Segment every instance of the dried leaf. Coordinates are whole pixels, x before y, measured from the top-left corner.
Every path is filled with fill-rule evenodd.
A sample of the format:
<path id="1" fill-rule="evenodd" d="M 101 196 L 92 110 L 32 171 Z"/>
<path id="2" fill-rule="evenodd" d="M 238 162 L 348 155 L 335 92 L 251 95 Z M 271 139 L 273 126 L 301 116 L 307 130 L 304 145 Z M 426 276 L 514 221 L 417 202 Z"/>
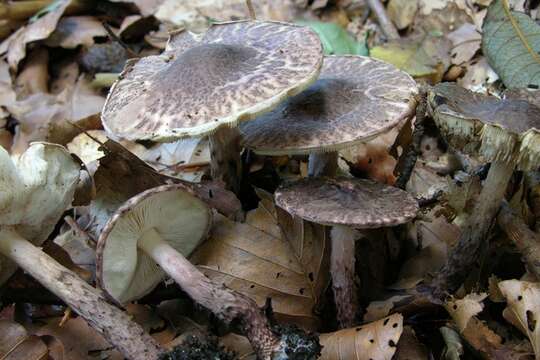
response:
<path id="1" fill-rule="evenodd" d="M 192 259 L 206 275 L 219 283 L 223 283 L 232 288 L 252 298 L 260 305 L 264 305 L 267 298 L 271 298 L 273 309 L 280 317 L 311 327 L 318 321 L 313 311 L 327 282 L 328 276 L 327 260 L 329 251 L 323 231 L 314 231 L 315 227 L 306 226 L 301 234 L 297 234 L 302 239 L 289 242 L 279 233 L 276 210 L 272 201 L 262 200 L 258 209 L 248 213 L 246 223 L 237 223 L 220 216 L 216 217 L 212 233 L 209 239 L 197 250 Z"/>
<path id="2" fill-rule="evenodd" d="M 48 349 L 46 344 L 37 336 L 29 335 L 25 328 L 20 324 L 6 320 L 0 320 L 0 358 L 4 360 L 48 360 Z"/>
<path id="3" fill-rule="evenodd" d="M 320 342 L 323 347 L 320 359 L 323 360 L 391 360 L 395 352 L 403 330 L 403 317 L 399 314 L 394 314 L 386 318 L 354 328 L 341 330 L 333 333 L 320 335 Z"/>
<path id="4" fill-rule="evenodd" d="M 72 16 L 62 18 L 58 23 L 55 30 L 48 38 L 45 43 L 51 47 L 59 47 L 71 49 L 81 45 L 88 47 L 94 44 L 94 37 L 107 37 L 107 32 L 99 20 L 92 16 Z"/>
<path id="5" fill-rule="evenodd" d="M 495 0 L 490 6 L 484 22 L 482 48 L 490 64 L 500 76 L 507 88 L 521 88 L 531 86 L 540 87 L 540 43 L 540 26 L 535 21 L 525 14 L 510 10 L 508 0 Z"/>
<path id="6" fill-rule="evenodd" d="M 410 26 L 413 22 L 416 14 L 418 10 L 418 2 L 409 0 L 391 0 L 388 4 L 387 9 L 389 17 L 393 21 L 397 28 L 401 30 L 406 28 Z"/>
<path id="7" fill-rule="evenodd" d="M 499 283 L 499 287 L 508 304 L 503 313 L 504 318 L 517 328 L 529 338 L 535 353 L 536 359 L 540 359 L 540 284 L 530 282 L 515 280 L 507 280 Z"/>
<path id="8" fill-rule="evenodd" d="M 7 59 L 11 69 L 16 70 L 19 63 L 26 55 L 26 45 L 33 42 L 45 39 L 54 31 L 59 20 L 68 5 L 70 4 L 71 0 L 58 0 L 55 7 L 45 15 L 30 23 L 26 26 L 21 28 L 14 33 L 1 44 L 0 45 L 0 54 L 3 54 L 7 52 Z"/>
<path id="9" fill-rule="evenodd" d="M 467 295 L 462 299 L 451 299 L 446 302 L 445 307 L 456 323 L 460 332 L 464 331 L 468 324 L 470 319 L 479 313 L 483 310 L 483 306 L 482 301 L 487 297 L 486 293 L 475 294 L 477 293 L 472 293 Z"/>
<path id="10" fill-rule="evenodd" d="M 403 70 L 418 79 L 425 79 L 433 83 L 439 83 L 450 64 L 450 52 L 451 44 L 449 40 L 443 37 L 427 36 L 416 39 L 400 39 L 399 41 L 391 42 L 375 47 L 370 50 L 370 55 L 375 58 L 388 62 Z"/>
<path id="11" fill-rule="evenodd" d="M 396 360 L 426 360 L 430 359 L 429 353 L 425 346 L 419 341 L 412 327 L 408 326 L 405 326 L 402 335 L 399 341 L 396 356 Z"/>
<path id="12" fill-rule="evenodd" d="M 442 336 L 445 342 L 446 346 L 443 352 L 442 357 L 446 360 L 459 360 L 464 353 L 464 349 L 461 338 L 458 333 L 454 330 L 448 327 L 442 327 L 438 330 L 440 330 Z"/>
<path id="13" fill-rule="evenodd" d="M 475 25 L 469 23 L 465 23 L 456 30 L 448 34 L 447 36 L 452 42 L 453 46 L 451 52 L 451 63 L 459 65 L 471 60 L 479 49 L 480 49 L 482 36 L 476 29 Z"/>

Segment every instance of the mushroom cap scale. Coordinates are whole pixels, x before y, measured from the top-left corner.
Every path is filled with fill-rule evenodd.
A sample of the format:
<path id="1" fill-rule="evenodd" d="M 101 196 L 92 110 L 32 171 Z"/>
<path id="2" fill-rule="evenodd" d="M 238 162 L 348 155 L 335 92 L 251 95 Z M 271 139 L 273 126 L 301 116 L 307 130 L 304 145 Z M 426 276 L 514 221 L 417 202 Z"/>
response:
<path id="1" fill-rule="evenodd" d="M 501 99 L 472 92 L 453 83 L 441 83 L 432 88 L 429 94 L 429 104 L 438 127 L 454 147 L 460 148 L 469 153 L 478 153 L 489 161 L 498 160 L 508 162 L 517 160 L 519 168 L 523 170 L 536 169 L 540 164 L 540 108 L 525 100 L 515 99 Z"/>
<path id="2" fill-rule="evenodd" d="M 117 82 L 112 86 L 102 113 L 102 121 L 105 129 L 114 136 L 131 140 L 171 141 L 177 138 L 208 135 L 221 126 L 235 126 L 240 121 L 248 120 L 272 108 L 286 98 L 302 91 L 318 77 L 322 63 L 322 46 L 316 33 L 306 27 L 278 22 L 239 21 L 215 24 L 205 34 L 195 34 L 185 31 L 172 33 L 165 52 L 159 55 L 129 61 Z"/>
<path id="3" fill-rule="evenodd" d="M 291 214 L 312 222 L 330 226 L 343 225 L 359 229 L 379 228 L 398 225 L 410 221 L 416 216 L 418 209 L 417 201 L 409 194 L 401 189 L 364 179 L 339 177 L 334 179 L 326 178 L 308 178 L 280 187 L 275 194 L 276 204 Z"/>
<path id="4" fill-rule="evenodd" d="M 150 189 L 132 198 L 116 211 L 104 228 L 99 238 L 96 252 L 97 260 L 97 272 L 98 284 L 111 298 L 120 303 L 124 303 L 142 297 L 148 293 L 163 280 L 165 274 L 152 258 L 138 248 L 138 243 L 147 231 L 155 231 L 173 247 L 187 257 L 206 237 L 211 225 L 212 213 L 206 203 L 199 199 L 191 189 L 179 184 L 162 186 Z"/>
<path id="5" fill-rule="evenodd" d="M 303 92 L 289 99 L 270 112 L 240 126 L 240 130 L 243 135 L 245 146 L 262 155 L 290 155 L 334 151 L 359 143 L 368 141 L 378 135 L 388 131 L 413 114 L 415 106 L 414 96 L 417 92 L 416 83 L 409 75 L 384 62 L 363 56 L 326 56 L 319 80 Z"/>

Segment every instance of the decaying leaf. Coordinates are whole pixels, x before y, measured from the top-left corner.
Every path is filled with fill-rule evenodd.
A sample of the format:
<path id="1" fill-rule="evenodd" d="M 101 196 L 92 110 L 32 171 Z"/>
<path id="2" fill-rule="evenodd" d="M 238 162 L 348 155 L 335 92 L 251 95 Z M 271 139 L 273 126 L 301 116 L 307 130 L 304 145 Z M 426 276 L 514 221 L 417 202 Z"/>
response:
<path id="1" fill-rule="evenodd" d="M 0 320 L 0 359 L 11 360 L 46 360 L 50 359 L 55 360 L 61 360 L 50 356 L 48 347 L 45 341 L 38 336 L 30 334 L 28 332 L 21 324 L 7 320 Z"/>
<path id="2" fill-rule="evenodd" d="M 370 55 L 381 60 L 388 62 L 405 71 L 417 79 L 424 79 L 432 83 L 440 82 L 443 75 L 450 65 L 450 52 L 451 44 L 449 40 L 445 38 L 426 35 L 424 37 L 412 40 L 408 40 L 401 39 L 395 42 L 390 42 L 380 46 L 375 47 L 370 50 Z"/>
<path id="3" fill-rule="evenodd" d="M 456 331 L 449 327 L 442 327 L 439 329 L 446 345 L 442 355 L 445 360 L 459 360 L 464 352 L 464 347 L 461 339 L 459 335 Z"/>
<path id="4" fill-rule="evenodd" d="M 418 339 L 412 327 L 408 326 L 405 326 L 402 335 L 399 341 L 396 356 L 396 360 L 426 360 L 430 359 L 428 350 L 426 348 Z"/>
<path id="5" fill-rule="evenodd" d="M 58 23 L 55 31 L 50 35 L 46 41 L 47 45 L 52 47 L 75 48 L 80 45 L 86 46 L 88 47 L 94 44 L 94 37 L 106 37 L 107 33 L 100 21 L 96 18 L 91 16 L 72 16 L 62 18 Z"/>
<path id="6" fill-rule="evenodd" d="M 60 0 L 56 3 L 56 7 L 43 16 L 34 21 L 29 23 L 26 27 L 21 27 L 1 44 L 0 45 L 0 54 L 3 54 L 7 52 L 7 59 L 11 69 L 16 70 L 19 63 L 26 55 L 26 45 L 32 42 L 45 39 L 54 31 L 60 18 L 71 1 L 72 0 Z"/>
<path id="7" fill-rule="evenodd" d="M 465 23 L 456 30 L 447 35 L 452 42 L 453 46 L 451 52 L 451 63 L 459 65 L 471 60 L 479 49 L 480 49 L 482 36 L 481 35 L 473 24 L 469 23 Z"/>
<path id="8" fill-rule="evenodd" d="M 540 86 L 540 44 L 540 26 L 528 15 L 511 10 L 507 0 L 495 0 L 490 6 L 483 27 L 482 49 L 492 67 L 494 68 L 508 88 L 516 88 L 532 86 Z"/>
<path id="9" fill-rule="evenodd" d="M 540 284 L 530 282 L 515 280 L 507 280 L 499 283 L 499 288 L 507 302 L 507 306 L 503 313 L 504 318 L 516 327 L 529 338 L 535 353 L 536 359 L 540 359 Z"/>
<path id="10" fill-rule="evenodd" d="M 486 293 L 475 294 L 477 293 L 472 293 L 467 295 L 462 299 L 451 299 L 446 302 L 445 307 L 456 323 L 460 332 L 464 331 L 471 318 L 479 313 L 483 310 L 483 306 L 482 301 L 487 297 Z"/>
<path id="11" fill-rule="evenodd" d="M 394 314 L 386 318 L 354 328 L 346 329 L 332 333 L 320 335 L 320 341 L 323 346 L 322 354 L 320 359 L 327 360 L 391 360 L 395 352 L 403 330 L 403 317 L 399 314 Z"/>
<path id="12" fill-rule="evenodd" d="M 257 209 L 247 214 L 246 223 L 237 223 L 220 216 L 216 217 L 211 236 L 195 253 L 192 257 L 193 262 L 208 276 L 215 281 L 222 283 L 254 299 L 261 307 L 271 297 L 273 309 L 278 316 L 300 322 L 311 328 L 318 320 L 313 311 L 327 282 L 328 276 L 327 262 L 329 249 L 325 237 L 325 232 L 306 223 L 299 240 L 288 241 L 282 236 L 278 227 L 277 215 L 273 202 L 263 199 Z"/>

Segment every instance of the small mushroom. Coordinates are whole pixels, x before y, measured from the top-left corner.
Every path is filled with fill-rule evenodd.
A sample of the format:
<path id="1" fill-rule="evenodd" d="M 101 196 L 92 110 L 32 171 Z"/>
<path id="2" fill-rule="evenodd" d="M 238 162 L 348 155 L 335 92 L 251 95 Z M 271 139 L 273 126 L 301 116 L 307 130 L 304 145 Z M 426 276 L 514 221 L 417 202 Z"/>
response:
<path id="1" fill-rule="evenodd" d="M 430 286 L 436 296 L 443 297 L 446 291 L 452 292 L 458 288 L 476 260 L 482 245 L 487 237 L 490 228 L 499 209 L 514 170 L 536 170 L 540 165 L 540 109 L 526 101 L 509 99 L 502 100 L 472 92 L 452 83 L 443 83 L 437 85 L 430 90 L 428 98 L 431 113 L 438 127 L 451 145 L 471 154 L 478 154 L 491 164 L 481 192 L 469 217 L 462 230 L 461 237 L 450 253 L 447 262 L 432 281 Z"/>
<path id="2" fill-rule="evenodd" d="M 278 354 L 284 354 L 287 347 L 279 337 L 273 333 L 266 318 L 252 299 L 213 282 L 185 258 L 207 235 L 211 224 L 212 214 L 206 203 L 197 197 L 197 193 L 180 184 L 162 186 L 150 189 L 132 198 L 114 214 L 104 228 L 99 238 L 97 248 L 97 273 L 99 285 L 117 302 L 124 302 L 141 297 L 152 289 L 168 273 L 194 301 L 208 309 L 220 319 L 228 323 L 236 319 L 240 321 L 242 329 L 261 359 L 280 358 Z"/>
<path id="3" fill-rule="evenodd" d="M 340 177 L 335 179 L 321 177 L 304 179 L 294 183 L 280 187 L 275 194 L 275 200 L 277 205 L 289 213 L 315 223 L 332 226 L 331 235 L 332 246 L 331 261 L 331 270 L 334 295 L 338 313 L 338 319 L 343 327 L 353 326 L 356 310 L 354 283 L 355 253 L 354 244 L 356 235 L 354 229 L 369 229 L 395 226 L 409 221 L 415 217 L 418 210 L 418 205 L 415 199 L 403 190 L 369 180 Z"/>
<path id="4" fill-rule="evenodd" d="M 203 34 L 196 34 L 186 31 L 172 33 L 164 53 L 157 56 L 151 56 L 128 62 L 119 80 L 112 87 L 102 113 L 103 126 L 111 135 L 131 140 L 173 141 L 182 137 L 209 136 L 211 151 L 211 171 L 214 179 L 223 180 L 229 189 L 237 192 L 239 187 L 240 163 L 240 148 L 239 139 L 235 128 L 239 122 L 249 120 L 271 109 L 288 97 L 300 92 L 317 79 L 323 59 L 321 42 L 315 32 L 306 27 L 278 22 L 240 21 L 216 24 Z"/>
<path id="5" fill-rule="evenodd" d="M 310 154 L 309 176 L 335 176 L 337 168 L 338 150 L 360 143 L 366 142 L 381 134 L 390 130 L 414 114 L 415 104 L 414 96 L 417 92 L 416 82 L 408 75 L 390 64 L 367 57 L 359 56 L 326 56 L 324 62 L 320 77 L 312 86 L 298 95 L 287 100 L 272 111 L 252 121 L 242 124 L 240 128 L 246 147 L 261 155 L 289 155 Z"/>
<path id="6" fill-rule="evenodd" d="M 91 326 L 97 330 L 128 359 L 137 360 L 157 360 L 163 351 L 150 335 L 118 308 L 108 303 L 102 293 L 78 277 L 75 273 L 61 265 L 38 247 L 50 234 L 61 215 L 71 203 L 79 175 L 79 167 L 64 148 L 58 145 L 39 143 L 33 143 L 20 158 L 11 159 L 4 149 L 0 147 L 0 226 L 0 262 L 4 265 L 0 270 L 0 285 L 6 281 L 16 267 L 20 267 L 67 304 Z"/>

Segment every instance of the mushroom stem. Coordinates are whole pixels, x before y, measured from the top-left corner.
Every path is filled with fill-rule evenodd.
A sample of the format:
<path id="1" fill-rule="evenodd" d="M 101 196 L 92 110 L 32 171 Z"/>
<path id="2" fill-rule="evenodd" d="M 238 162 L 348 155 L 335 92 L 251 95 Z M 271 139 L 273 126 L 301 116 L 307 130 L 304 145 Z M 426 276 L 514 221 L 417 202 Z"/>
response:
<path id="1" fill-rule="evenodd" d="M 240 188 L 241 174 L 242 170 L 240 154 L 241 153 L 240 134 L 236 127 L 231 127 L 221 126 L 216 132 L 209 136 L 211 160 L 211 175 L 214 180 L 220 180 L 225 184 L 225 188 L 232 191 L 238 195 Z"/>
<path id="2" fill-rule="evenodd" d="M 335 177 L 337 173 L 338 165 L 338 154 L 337 150 L 332 152 L 315 153 L 309 154 L 308 171 L 308 176 L 313 177 L 327 176 L 328 177 Z"/>
<path id="3" fill-rule="evenodd" d="M 446 291 L 451 292 L 455 291 L 460 285 L 477 259 L 492 224 L 499 209 L 514 170 L 514 161 L 512 159 L 505 161 L 496 160 L 492 162 L 488 174 L 481 192 L 471 215 L 462 229 L 462 232 L 458 242 L 451 251 L 446 263 L 430 284 L 436 297 L 444 298 Z"/>
<path id="4" fill-rule="evenodd" d="M 341 327 L 346 328 L 353 327 L 357 310 L 356 295 L 354 280 L 355 268 L 355 230 L 347 226 L 339 225 L 334 225 L 331 231 L 331 262 L 330 266 L 334 296 L 337 310 L 337 317 Z"/>
<path id="5" fill-rule="evenodd" d="M 139 241 L 138 246 L 156 261 L 166 273 L 174 279 L 180 286 L 195 302 L 211 311 L 216 317 L 229 324 L 235 319 L 239 320 L 244 333 L 257 353 L 259 359 L 271 359 L 273 354 L 279 350 L 280 340 L 272 331 L 267 319 L 253 300 L 241 294 L 213 282 L 208 278 L 196 267 L 187 260 L 184 256 L 165 241 L 155 229 L 151 229 L 143 234 Z"/>
<path id="6" fill-rule="evenodd" d="M 99 332 L 128 359 L 135 360 L 157 360 L 164 351 L 139 325 L 131 320 L 128 315 L 107 302 L 103 294 L 98 290 L 81 279 L 74 273 L 57 262 L 51 257 L 22 237 L 15 231 L 8 228 L 0 229 L 0 253 L 9 258 L 49 290 L 60 298 Z"/>

